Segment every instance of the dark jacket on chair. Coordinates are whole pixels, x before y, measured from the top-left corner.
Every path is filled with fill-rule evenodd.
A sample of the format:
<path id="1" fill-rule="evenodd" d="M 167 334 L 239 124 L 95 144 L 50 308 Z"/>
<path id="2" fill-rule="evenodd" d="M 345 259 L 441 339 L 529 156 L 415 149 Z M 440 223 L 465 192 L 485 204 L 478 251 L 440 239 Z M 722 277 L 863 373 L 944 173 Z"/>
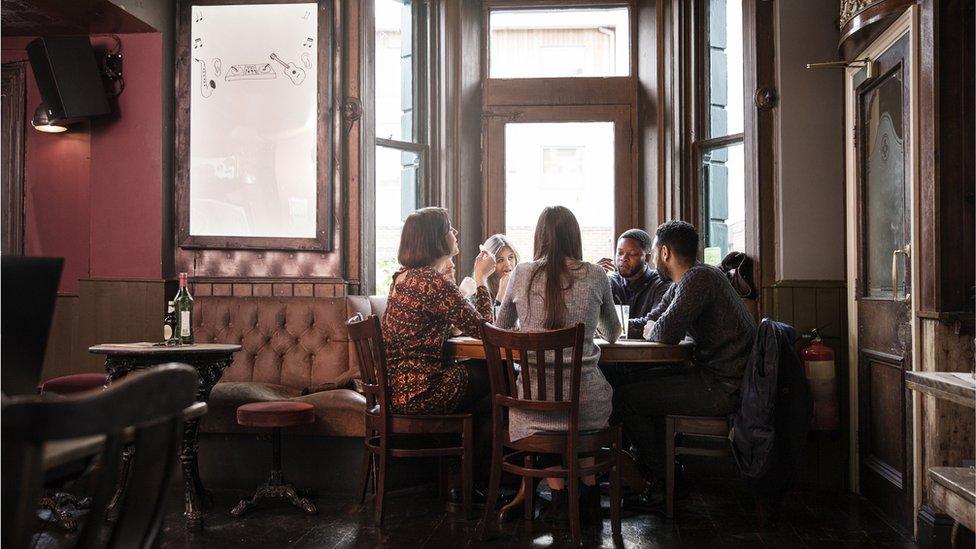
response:
<path id="1" fill-rule="evenodd" d="M 764 494 L 780 494 L 790 487 L 796 472 L 801 465 L 804 447 L 812 415 L 812 398 L 808 383 L 794 347 L 796 336 L 792 326 L 766 319 L 762 319 L 741 386 L 741 405 L 731 419 L 732 429 L 730 436 L 733 452 L 740 470 L 749 484 Z"/>

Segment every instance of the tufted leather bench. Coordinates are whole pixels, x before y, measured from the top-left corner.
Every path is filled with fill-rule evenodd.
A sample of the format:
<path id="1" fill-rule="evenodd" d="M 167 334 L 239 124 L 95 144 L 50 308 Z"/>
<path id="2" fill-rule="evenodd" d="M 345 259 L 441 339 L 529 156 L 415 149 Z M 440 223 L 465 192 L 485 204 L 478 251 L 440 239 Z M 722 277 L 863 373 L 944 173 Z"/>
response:
<path id="1" fill-rule="evenodd" d="M 210 410 L 201 423 L 201 431 L 218 433 L 257 432 L 253 427 L 237 425 L 236 408 L 247 403 L 287 400 L 310 403 L 314 408 L 315 422 L 292 429 L 295 433 L 334 436 L 364 436 L 365 397 L 354 390 L 354 379 L 360 377 L 357 359 L 344 322 L 357 313 L 382 315 L 385 305 L 385 297 L 352 296 L 323 298 L 305 297 L 198 297 L 194 303 L 194 336 L 197 343 L 236 343 L 243 347 L 214 389 L 208 404 Z"/>

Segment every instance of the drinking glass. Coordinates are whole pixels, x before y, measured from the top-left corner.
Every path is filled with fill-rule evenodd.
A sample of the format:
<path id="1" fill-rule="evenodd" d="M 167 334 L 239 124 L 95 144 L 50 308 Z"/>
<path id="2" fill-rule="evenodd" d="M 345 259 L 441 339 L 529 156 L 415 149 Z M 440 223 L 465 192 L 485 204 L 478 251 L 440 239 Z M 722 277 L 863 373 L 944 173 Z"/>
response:
<path id="1" fill-rule="evenodd" d="M 630 306 L 621 304 L 620 305 L 616 305 L 618 316 L 622 329 L 620 339 L 627 339 L 627 333 L 628 329 L 629 319 Z"/>

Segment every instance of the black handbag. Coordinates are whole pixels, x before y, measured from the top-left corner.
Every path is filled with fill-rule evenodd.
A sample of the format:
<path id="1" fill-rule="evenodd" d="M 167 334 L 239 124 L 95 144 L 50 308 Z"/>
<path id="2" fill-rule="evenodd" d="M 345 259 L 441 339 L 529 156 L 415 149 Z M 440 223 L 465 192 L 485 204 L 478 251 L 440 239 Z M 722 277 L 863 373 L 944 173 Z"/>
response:
<path id="1" fill-rule="evenodd" d="M 721 270 L 725 273 L 728 279 L 740 297 L 744 299 L 756 299 L 758 295 L 755 285 L 753 275 L 754 262 L 745 253 L 734 251 L 726 255 L 720 265 Z"/>

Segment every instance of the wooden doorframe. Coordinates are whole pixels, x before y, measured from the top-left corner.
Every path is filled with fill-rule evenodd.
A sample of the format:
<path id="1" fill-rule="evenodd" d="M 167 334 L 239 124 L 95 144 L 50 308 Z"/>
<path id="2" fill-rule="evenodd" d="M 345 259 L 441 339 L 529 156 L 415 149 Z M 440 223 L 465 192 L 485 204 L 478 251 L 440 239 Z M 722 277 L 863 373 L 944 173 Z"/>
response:
<path id="1" fill-rule="evenodd" d="M 855 148 L 857 96 L 853 81 L 861 66 L 845 69 L 845 194 L 846 246 L 848 251 L 846 259 L 849 364 L 850 402 L 850 456 L 849 466 L 850 490 L 860 494 L 860 458 L 858 444 L 859 414 L 858 401 L 859 346 L 858 335 L 858 314 L 856 303 L 858 288 L 855 282 L 859 274 L 857 255 L 858 206 L 856 201 L 858 185 L 857 168 L 857 156 Z M 860 53 L 854 59 L 875 59 L 903 36 L 909 35 L 909 85 L 911 96 L 909 115 L 909 147 L 910 169 L 907 174 L 911 191 L 911 241 L 914 247 L 920 233 L 919 220 L 919 126 L 918 122 L 919 34 L 919 8 L 913 4 L 880 35 Z M 909 454 L 911 465 L 912 499 L 916 508 L 920 504 L 922 480 L 916 464 L 921 463 L 920 448 L 921 422 L 918 395 L 913 392 L 910 399 L 912 429 L 910 435 L 912 449 Z M 920 363 L 917 312 L 919 253 L 912 253 L 910 257 L 911 271 L 911 296 L 912 369 L 917 369 Z"/>
<path id="2" fill-rule="evenodd" d="M 4 210 L 2 248 L 3 255 L 20 255 L 24 254 L 24 179 L 26 100 L 26 68 L 23 62 L 13 62 L 2 65 L 2 90 L 5 97 L 4 121 L 1 138 L 4 144 L 4 149 L 9 150 L 10 158 L 3 157 L 3 189 L 2 206 Z"/>

